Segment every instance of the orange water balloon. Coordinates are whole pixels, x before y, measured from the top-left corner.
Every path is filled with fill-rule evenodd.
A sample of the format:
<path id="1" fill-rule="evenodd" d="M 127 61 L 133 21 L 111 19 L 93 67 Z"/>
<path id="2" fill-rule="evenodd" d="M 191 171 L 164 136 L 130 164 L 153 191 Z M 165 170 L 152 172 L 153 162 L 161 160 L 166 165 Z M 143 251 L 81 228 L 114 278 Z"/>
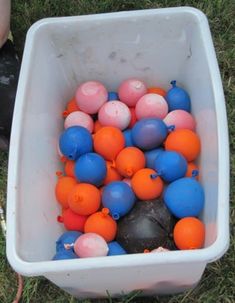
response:
<path id="1" fill-rule="evenodd" d="M 166 96 L 166 91 L 163 89 L 159 87 L 150 87 L 149 89 L 148 87 L 147 93 L 154 93 L 160 95 L 164 97 Z"/>
<path id="2" fill-rule="evenodd" d="M 76 100 L 74 96 L 67 104 L 65 111 L 63 112 L 63 116 L 66 117 L 71 113 L 77 111 L 79 111 L 79 108 L 76 102 Z"/>
<path id="3" fill-rule="evenodd" d="M 196 180 L 200 179 L 199 178 L 198 176 L 199 172 L 199 169 L 197 165 L 193 162 L 189 162 L 187 165 L 187 170 L 185 176 L 186 177 L 190 177 L 195 176 Z M 196 173 L 197 171 L 197 175 Z"/>
<path id="4" fill-rule="evenodd" d="M 110 184 L 109 183 L 114 181 L 118 181 L 122 180 L 122 177 L 121 176 L 115 168 L 112 162 L 108 161 L 106 161 L 107 172 L 106 177 L 104 180 L 104 185 Z"/>
<path id="5" fill-rule="evenodd" d="M 102 211 L 97 212 L 89 216 L 85 224 L 85 225 L 84 229 L 85 233 L 95 233 L 101 236 L 108 242 L 112 241 L 115 238 L 117 230 L 117 224 L 115 220 L 109 215 L 109 211 L 107 208 L 103 208 Z"/>
<path id="6" fill-rule="evenodd" d="M 94 133 L 97 133 L 102 127 L 103 129 L 103 127 L 99 121 L 97 119 L 94 124 Z"/>
<path id="7" fill-rule="evenodd" d="M 107 127 L 103 127 L 95 134 L 94 139 L 94 150 L 102 156 L 107 160 L 112 161 L 116 158 L 117 154 L 124 148 L 125 144 L 125 139 L 123 134 L 120 129 L 114 127 L 108 126 Z"/>
<path id="8" fill-rule="evenodd" d="M 193 249 L 197 249 L 202 248 L 205 238 L 205 227 L 202 221 L 194 217 L 185 217 L 177 222 L 174 228 L 173 235 L 175 244 L 179 249 L 184 250 Z"/>
<path id="9" fill-rule="evenodd" d="M 101 194 L 99 189 L 93 185 L 91 184 L 85 183 L 81 183 L 74 186 L 69 196 L 68 201 L 69 206 L 73 212 L 74 212 L 81 215 L 90 215 L 94 213 L 99 209 L 101 201 Z"/>
<path id="10" fill-rule="evenodd" d="M 194 132 L 188 129 L 178 129 L 171 132 L 166 139 L 165 144 L 165 149 L 175 151 L 180 153 L 185 157 L 188 162 L 190 162 L 196 159 L 200 152 L 201 145 L 200 144 L 200 140 L 197 134 Z"/>
<path id="11" fill-rule="evenodd" d="M 75 179 L 75 178 L 70 177 L 66 176 L 60 176 L 58 179 L 55 189 L 55 193 L 57 201 L 63 206 L 63 207 L 68 208 L 68 197 L 74 187 L 77 183 Z"/>
<path id="12" fill-rule="evenodd" d="M 139 170 L 145 167 L 145 158 L 144 154 L 139 148 L 133 147 L 126 147 L 119 153 L 115 161 L 117 170 L 123 177 L 130 178 Z"/>
<path id="13" fill-rule="evenodd" d="M 65 174 L 70 177 L 74 177 L 75 178 L 74 168 L 75 164 L 75 161 L 70 160 L 66 160 L 64 170 L 65 168 Z"/>
<path id="14" fill-rule="evenodd" d="M 141 200 L 149 200 L 154 199 L 160 196 L 163 190 L 163 182 L 161 178 L 159 176 L 155 178 L 152 178 L 151 175 L 157 174 L 155 173 L 157 172 L 152 169 L 148 168 L 145 168 L 140 170 L 135 173 L 131 180 L 131 185 L 133 190 L 137 197 Z"/>

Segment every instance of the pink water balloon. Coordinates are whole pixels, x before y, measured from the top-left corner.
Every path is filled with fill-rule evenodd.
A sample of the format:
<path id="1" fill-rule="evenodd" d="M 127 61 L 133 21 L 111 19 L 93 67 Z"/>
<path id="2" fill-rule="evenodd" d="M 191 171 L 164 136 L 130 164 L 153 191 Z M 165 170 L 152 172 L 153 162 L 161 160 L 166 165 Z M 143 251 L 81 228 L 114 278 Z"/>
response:
<path id="1" fill-rule="evenodd" d="M 100 108 L 98 115 L 98 119 L 102 126 L 111 126 L 116 127 L 122 130 L 126 128 L 129 124 L 131 119 L 131 115 L 130 110 L 127 105 L 122 102 L 118 101 L 110 101 L 106 103 Z"/>
<path id="2" fill-rule="evenodd" d="M 134 107 L 139 99 L 144 95 L 147 93 L 147 88 L 146 84 L 142 81 L 138 79 L 134 78 L 130 78 L 132 79 L 128 79 L 122 82 L 118 89 L 118 95 L 121 101 L 128 105 L 130 107 Z"/>
<path id="3" fill-rule="evenodd" d="M 193 116 L 189 113 L 183 110 L 175 110 L 170 112 L 169 112 L 163 121 L 164 121 L 167 126 L 174 125 L 175 127 L 175 129 L 188 129 L 194 131 L 196 127 L 196 122 Z"/>
<path id="4" fill-rule="evenodd" d="M 91 133 L 93 132 L 94 127 L 94 123 L 92 118 L 87 114 L 81 111 L 76 111 L 71 113 L 66 117 L 66 118 L 64 122 L 64 128 L 67 129 L 68 127 L 75 126 L 81 126 L 85 128 Z"/>
<path id="5" fill-rule="evenodd" d="M 83 83 L 77 88 L 76 95 L 76 100 L 77 104 L 82 111 L 89 114 L 93 114 L 97 113 L 100 108 L 108 99 L 108 93 L 106 89 L 102 83 L 95 81 L 89 81 Z"/>
<path id="6" fill-rule="evenodd" d="M 164 248 L 160 246 L 160 247 L 157 248 L 152 250 L 151 253 L 167 252 L 170 250 L 165 248 Z"/>
<path id="7" fill-rule="evenodd" d="M 124 178 L 122 181 L 129 185 L 131 188 L 131 179 L 129 178 Z"/>
<path id="8" fill-rule="evenodd" d="M 74 246 L 74 250 L 77 255 L 81 258 L 93 257 L 97 257 L 106 256 L 108 253 L 108 246 L 104 238 L 99 235 L 95 233 L 86 233 L 82 235 L 75 241 Z"/>
<path id="9" fill-rule="evenodd" d="M 155 118 L 164 119 L 166 116 L 168 112 L 168 105 L 165 99 L 160 95 L 152 93 L 150 93 L 141 97 L 138 101 L 135 108 L 136 116 L 138 120 L 142 119 L 143 118 Z"/>

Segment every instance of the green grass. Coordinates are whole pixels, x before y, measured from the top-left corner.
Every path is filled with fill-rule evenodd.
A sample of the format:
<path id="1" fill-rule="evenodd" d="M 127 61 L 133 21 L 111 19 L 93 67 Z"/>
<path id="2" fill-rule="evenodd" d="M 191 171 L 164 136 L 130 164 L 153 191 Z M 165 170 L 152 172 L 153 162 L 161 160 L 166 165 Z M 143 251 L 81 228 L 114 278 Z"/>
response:
<path id="1" fill-rule="evenodd" d="M 235 46 L 235 6 L 234 0 L 218 0 L 190 1 L 164 0 L 154 1 L 146 0 L 142 1 L 126 0 L 108 0 L 94 1 L 82 0 L 78 1 L 72 0 L 34 0 L 28 1 L 18 0 L 14 0 L 12 11 L 12 28 L 18 53 L 22 54 L 26 32 L 30 25 L 41 18 L 53 16 L 61 16 L 98 13 L 114 11 L 175 6 L 187 5 L 196 7 L 200 9 L 208 16 L 218 59 L 224 87 L 229 125 L 231 158 L 230 162 L 231 166 L 231 208 L 230 212 L 231 232 L 231 237 L 230 248 L 223 258 L 218 261 L 208 265 L 206 270 L 200 283 L 194 290 L 178 295 L 158 298 L 156 297 L 146 299 L 133 297 L 132 299 L 133 294 L 118 300 L 113 300 L 113 302 L 141 302 L 196 303 L 206 303 L 223 302 L 232 303 L 235 299 L 235 239 L 234 234 L 235 214 L 234 206 L 235 204 L 235 152 L 235 82 L 234 78 Z M 43 278 L 24 278 L 24 289 L 22 302 L 29 303 L 39 302 L 67 303 L 81 302 L 66 294 L 62 291 Z M 0 302 L 7 303 L 13 300 L 16 289 L 16 283 L 15 274 L 11 269 L 7 262 L 5 255 L 5 241 L 2 235 L 0 235 Z M 0 193 L 1 199 L 5 197 L 7 172 L 7 153 L 0 153 Z M 98 300 L 94 302 L 111 302 L 111 299 L 105 301 Z M 83 303 L 88 303 L 92 301 L 84 299 Z"/>

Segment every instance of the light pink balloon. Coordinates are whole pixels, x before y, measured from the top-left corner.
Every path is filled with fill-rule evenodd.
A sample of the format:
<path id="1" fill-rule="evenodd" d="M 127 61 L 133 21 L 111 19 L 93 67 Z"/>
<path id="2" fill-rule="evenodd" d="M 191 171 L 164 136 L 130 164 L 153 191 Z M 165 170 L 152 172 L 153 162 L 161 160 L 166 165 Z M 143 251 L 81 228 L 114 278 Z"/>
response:
<path id="1" fill-rule="evenodd" d="M 195 130 L 196 126 L 196 122 L 193 116 L 189 113 L 183 110 L 176 110 L 169 112 L 163 121 L 164 121 L 167 126 L 175 125 L 175 129 L 189 129 L 193 131 Z"/>
<path id="2" fill-rule="evenodd" d="M 158 247 L 158 248 L 152 250 L 151 253 L 165 252 L 168 252 L 170 250 L 162 247 Z"/>
<path id="3" fill-rule="evenodd" d="M 111 126 L 116 127 L 122 130 L 126 128 L 129 124 L 131 119 L 131 114 L 130 110 L 127 105 L 122 102 L 118 101 L 114 100 L 116 101 L 110 101 L 104 104 L 100 109 L 98 115 L 98 119 L 102 126 Z"/>
<path id="4" fill-rule="evenodd" d="M 131 179 L 129 178 L 124 178 L 122 181 L 129 185 L 131 188 Z"/>
<path id="5" fill-rule="evenodd" d="M 118 89 L 118 95 L 121 101 L 128 105 L 130 107 L 134 107 L 139 99 L 144 95 L 147 93 L 147 88 L 146 84 L 142 81 L 138 79 L 134 78 L 130 78 L 132 79 L 128 79 L 122 82 Z"/>
<path id="6" fill-rule="evenodd" d="M 166 116 L 168 112 L 168 105 L 165 99 L 160 95 L 152 93 L 150 93 L 141 97 L 138 101 L 135 108 L 136 116 L 138 120 L 142 119 L 143 118 L 155 118 L 164 119 Z"/>
<path id="7" fill-rule="evenodd" d="M 106 256 L 108 253 L 108 246 L 104 238 L 99 235 L 95 233 L 86 233 L 82 235 L 75 241 L 74 246 L 74 250 L 77 255 L 81 258 L 93 257 L 97 257 Z"/>
<path id="8" fill-rule="evenodd" d="M 93 132 L 94 124 L 93 119 L 87 114 L 81 111 L 77 111 L 70 113 L 66 118 L 64 122 L 64 128 L 67 129 L 68 127 L 75 126 L 81 126 L 85 128 L 91 133 Z"/>
<path id="9" fill-rule="evenodd" d="M 90 81 L 83 83 L 77 88 L 76 95 L 76 101 L 79 108 L 86 113 L 90 114 L 94 114 L 97 113 L 100 108 L 108 99 L 108 93 L 106 89 L 102 83 L 95 81 Z"/>

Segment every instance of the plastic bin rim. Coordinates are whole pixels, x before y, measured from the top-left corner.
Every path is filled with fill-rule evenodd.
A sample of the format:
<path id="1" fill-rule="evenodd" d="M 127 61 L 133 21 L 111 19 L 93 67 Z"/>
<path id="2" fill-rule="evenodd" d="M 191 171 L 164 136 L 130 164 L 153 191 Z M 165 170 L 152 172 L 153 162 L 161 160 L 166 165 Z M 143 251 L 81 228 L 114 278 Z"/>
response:
<path id="1" fill-rule="evenodd" d="M 219 182 L 220 186 L 218 189 L 218 230 L 217 237 L 214 243 L 208 247 L 200 250 L 190 251 L 172 251 L 168 253 L 127 255 L 123 256 L 106 257 L 102 258 L 102 264 L 97 263 L 97 258 L 78 260 L 65 260 L 60 262 L 66 266 L 58 267 L 58 262 L 53 261 L 31 262 L 27 262 L 21 259 L 16 250 L 16 243 L 11 243 L 9 239 L 16 239 L 16 232 L 15 213 L 17 197 L 17 193 L 14 189 L 17 183 L 17 169 L 19 153 L 19 146 L 20 134 L 11 137 L 9 160 L 9 169 L 10 173 L 8 179 L 8 201 L 7 214 L 8 222 L 12 223 L 7 225 L 7 255 L 9 262 L 15 270 L 25 275 L 37 275 L 67 270 L 71 271 L 92 268 L 110 267 L 115 266 L 119 267 L 124 266 L 153 265 L 167 263 L 178 263 L 197 262 L 208 263 L 216 260 L 222 256 L 228 248 L 229 244 L 229 160 L 228 133 L 226 113 L 222 85 L 218 66 L 209 27 L 206 16 L 200 10 L 190 7 L 179 7 L 175 8 L 152 9 L 146 10 L 109 13 L 69 17 L 60 17 L 43 19 L 32 25 L 27 34 L 23 61 L 27 58 L 31 59 L 31 51 L 36 33 L 40 26 L 51 23 L 55 23 L 63 21 L 75 21 L 79 19 L 89 20 L 129 16 L 137 17 L 145 15 L 156 15 L 164 13 L 188 13 L 192 14 L 198 18 L 198 23 L 204 42 L 209 69 L 215 71 L 211 74 L 215 99 L 215 104 L 218 124 L 217 127 L 219 146 L 218 156 L 219 162 Z M 16 104 L 15 109 L 19 114 L 13 118 L 12 132 L 22 129 L 20 124 L 24 122 L 20 120 L 25 91 L 25 84 L 29 74 L 28 67 L 22 64 L 18 89 L 16 97 Z"/>
<path id="2" fill-rule="evenodd" d="M 135 10 L 125 11 L 111 12 L 94 14 L 82 15 L 71 16 L 53 17 L 42 18 L 31 25 L 27 32 L 27 36 L 33 35 L 41 27 L 46 26 L 51 24 L 75 22 L 80 21 L 103 21 L 106 19 L 116 19 L 126 17 L 134 17 L 132 18 L 145 16 L 166 15 L 172 15 L 184 13 L 190 14 L 198 19 L 198 23 L 203 22 L 208 23 L 206 15 L 200 10 L 194 7 L 188 6 L 180 6 L 178 7 L 161 8 L 149 9 Z"/>
<path id="3" fill-rule="evenodd" d="M 213 262 L 221 256 L 215 255 L 217 253 L 223 254 L 227 248 L 221 253 L 221 246 L 224 244 L 217 240 L 212 246 L 198 250 L 182 251 L 174 251 L 154 253 L 133 254 L 117 256 L 111 256 L 96 258 L 92 258 L 72 260 L 46 261 L 28 262 L 21 259 L 16 253 L 15 248 L 7 251 L 7 255 L 10 265 L 18 272 L 27 276 L 44 275 L 52 273 L 68 271 L 68 272 L 100 268 L 113 268 L 117 267 L 119 268 L 123 267 L 154 266 L 166 264 L 205 263 Z"/>

